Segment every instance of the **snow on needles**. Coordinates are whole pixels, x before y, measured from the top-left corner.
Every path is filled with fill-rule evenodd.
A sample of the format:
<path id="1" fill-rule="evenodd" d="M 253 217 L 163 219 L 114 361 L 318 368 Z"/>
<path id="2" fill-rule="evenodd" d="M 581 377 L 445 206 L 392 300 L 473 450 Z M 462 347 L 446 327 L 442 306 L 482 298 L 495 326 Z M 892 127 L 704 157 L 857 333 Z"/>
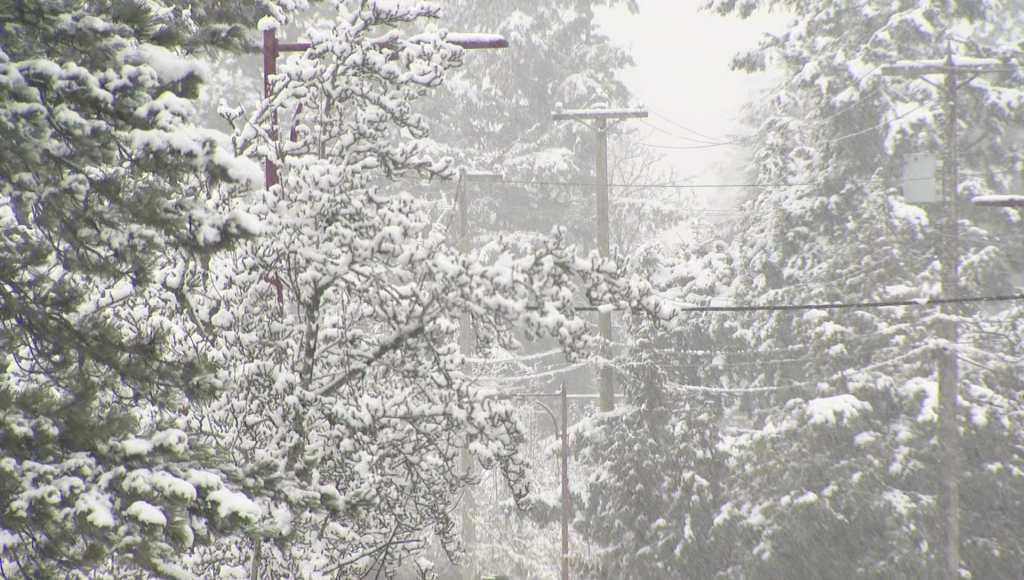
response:
<path id="1" fill-rule="evenodd" d="M 143 523 L 148 524 L 162 526 L 167 525 L 167 519 L 163 512 L 157 507 L 147 502 L 141 500 L 132 503 L 126 511 L 127 514 L 134 517 Z"/>
<path id="2" fill-rule="evenodd" d="M 814 399 L 807 402 L 807 411 L 810 417 L 810 424 L 835 424 L 838 418 L 843 422 L 856 417 L 865 412 L 870 412 L 872 408 L 870 404 L 850 394 L 842 394 L 830 397 Z"/>
<path id="3" fill-rule="evenodd" d="M 254 502 L 242 493 L 232 491 L 225 488 L 210 493 L 208 497 L 211 502 L 217 505 L 218 515 L 222 518 L 226 518 L 232 515 L 237 516 L 247 521 L 255 521 L 262 517 L 262 509 Z"/>
<path id="4" fill-rule="evenodd" d="M 205 62 L 195 59 L 187 59 L 175 54 L 166 48 L 150 44 L 142 44 L 133 50 L 125 52 L 123 58 L 126 63 L 133 64 L 146 64 L 154 70 L 161 81 L 167 83 L 178 82 L 191 75 L 195 75 L 200 79 L 204 81 L 209 78 L 209 67 Z"/>

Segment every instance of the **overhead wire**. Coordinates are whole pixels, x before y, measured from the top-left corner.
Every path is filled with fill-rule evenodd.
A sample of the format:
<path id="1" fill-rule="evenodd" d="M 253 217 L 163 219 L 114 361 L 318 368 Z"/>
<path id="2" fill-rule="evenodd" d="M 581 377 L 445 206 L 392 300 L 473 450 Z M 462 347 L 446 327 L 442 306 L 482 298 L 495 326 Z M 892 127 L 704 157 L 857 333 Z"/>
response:
<path id="1" fill-rule="evenodd" d="M 861 104 L 867 102 L 868 98 L 881 91 L 881 88 L 877 88 L 861 96 L 858 100 L 835 112 L 811 124 L 807 129 L 813 129 L 818 127 L 839 116 Z M 879 69 L 884 65 L 879 64 L 860 76 L 851 83 L 852 86 L 858 86 L 861 81 Z M 798 119 L 794 117 L 782 124 L 782 128 L 786 127 Z"/>
<path id="2" fill-rule="evenodd" d="M 788 387 L 766 387 L 728 388 L 722 388 L 708 387 L 696 385 L 684 385 L 666 381 L 665 386 L 671 389 L 679 391 L 688 391 L 711 392 L 720 394 L 739 395 L 747 394 L 753 392 L 771 392 L 791 389 Z"/>
<path id="3" fill-rule="evenodd" d="M 662 114 L 654 113 L 659 117 L 677 127 L 714 141 L 710 142 L 702 141 L 678 135 L 660 128 L 646 121 L 641 121 L 646 125 L 656 130 L 677 138 L 698 143 L 698 145 L 680 146 L 660 145 L 637 140 L 622 136 L 616 136 L 620 140 L 642 146 L 661 149 L 682 150 L 703 149 L 731 145 L 743 144 L 756 135 L 729 141 L 723 141 L 691 130 L 669 119 Z M 868 128 L 824 141 L 823 143 L 830 144 L 836 143 L 883 128 L 927 106 L 927 104 L 922 104 L 893 118 Z M 864 102 L 868 102 L 868 98 L 879 92 L 877 87 L 853 103 L 810 125 L 808 129 L 816 128 L 839 116 Z M 862 80 L 883 66 L 877 65 L 853 81 L 853 85 L 857 85 Z M 781 126 L 786 127 L 797 119 L 793 117 Z"/>
<path id="4" fill-rule="evenodd" d="M 737 144 L 744 140 L 738 139 L 726 140 L 709 136 L 686 127 L 659 113 L 648 108 L 649 112 L 678 128 L 708 140 L 702 141 L 677 135 L 644 121 L 640 121 L 659 131 L 678 138 L 709 145 Z M 812 129 L 818 127 L 856 107 L 863 103 L 868 102 L 868 98 L 880 92 L 881 88 L 876 88 L 863 95 L 856 101 L 829 115 L 811 124 L 807 129 Z M 879 69 L 883 65 L 877 65 L 853 81 L 852 85 L 856 86 L 866 77 Z M 783 123 L 784 128 L 797 119 L 793 118 Z"/>
<path id="5" fill-rule="evenodd" d="M 865 367 L 841 370 L 829 376 L 810 381 L 796 382 L 785 385 L 780 388 L 789 389 L 796 389 L 819 385 L 826 382 L 842 378 L 848 378 L 854 374 L 874 371 L 902 361 L 908 358 L 919 355 L 934 348 L 930 346 L 922 346 L 901 354 L 890 359 L 869 365 Z"/>
<path id="6" fill-rule="evenodd" d="M 466 361 L 472 363 L 494 364 L 518 362 L 542 358 L 556 354 L 564 353 L 561 349 L 552 349 L 544 352 L 499 359 L 497 358 L 467 358 Z"/>
<path id="7" fill-rule="evenodd" d="M 684 146 L 659 145 L 637 140 L 620 135 L 614 136 L 621 141 L 641 146 L 659 149 L 680 150 L 685 150 L 704 149 L 741 144 L 740 140 L 729 142 L 716 143 L 700 145 Z"/>
<path id="8" fill-rule="evenodd" d="M 680 189 L 754 188 L 776 188 L 826 185 L 820 181 L 806 181 L 804 182 L 772 183 L 744 183 L 710 184 L 658 183 L 608 183 L 608 187 L 625 188 Z M 593 182 L 559 181 L 518 179 L 510 179 L 499 182 L 504 184 L 567 187 L 595 187 L 599 184 Z M 858 179 L 844 180 L 845 184 L 898 183 L 917 181 L 926 181 L 934 178 L 923 177 L 919 178 L 885 179 Z M 974 176 L 984 176 L 1008 174 L 1017 172 L 1010 170 L 1001 171 L 973 172 L 962 172 L 958 174 L 963 177 Z"/>
<path id="9" fill-rule="evenodd" d="M 862 96 L 858 100 L 831 114 L 814 122 L 805 129 L 814 129 L 823 125 L 837 117 L 868 101 L 867 99 L 877 93 L 881 93 L 881 89 L 875 89 Z M 787 126 L 795 120 L 795 118 L 786 122 L 783 126 Z"/>
<path id="10" fill-rule="evenodd" d="M 674 207 L 669 209 L 676 214 L 693 215 L 746 215 L 747 212 L 743 210 L 717 209 L 712 208 L 706 209 L 679 209 Z M 431 207 L 444 210 L 454 209 L 457 206 L 447 206 L 424 204 L 424 207 Z"/>
<path id="11" fill-rule="evenodd" d="M 592 366 L 591 362 L 585 362 L 572 365 L 558 369 L 526 375 L 514 376 L 475 376 L 474 379 L 479 381 L 500 382 L 517 382 L 531 379 L 548 377 L 569 372 L 578 369 Z"/>
<path id="12" fill-rule="evenodd" d="M 858 309 L 909 306 L 925 307 L 946 304 L 980 303 L 987 302 L 1002 302 L 1024 300 L 1024 294 L 964 297 L 952 298 L 928 298 L 905 300 L 841 303 L 828 303 L 734 306 L 686 306 L 674 307 L 675 312 L 686 313 L 729 312 L 756 312 Z M 608 311 L 608 306 L 596 306 L 582 305 L 574 308 L 578 311 Z M 663 296 L 655 296 L 661 299 L 679 304 L 690 304 L 679 300 Z M 622 311 L 627 309 L 612 307 L 611 310 Z M 534 309 L 538 307 L 528 307 Z"/>
<path id="13" fill-rule="evenodd" d="M 820 357 L 801 357 L 803 358 L 785 359 L 774 359 L 750 361 L 735 361 L 717 362 L 713 361 L 702 363 L 678 364 L 680 363 L 655 363 L 654 366 L 660 369 L 681 369 L 714 368 L 751 367 L 760 366 L 810 362 L 815 361 L 820 361 Z M 621 363 L 612 366 L 629 367 L 644 366 L 650 364 L 646 362 L 634 362 L 632 363 Z"/>
<path id="14" fill-rule="evenodd" d="M 715 145 L 726 144 L 725 142 L 720 140 L 712 141 L 707 141 L 684 136 L 671 132 L 642 119 L 639 119 L 640 122 L 654 130 L 678 139 L 707 145 Z"/>
<path id="15" fill-rule="evenodd" d="M 684 126 L 661 114 L 656 111 L 646 108 L 646 110 L 679 129 L 686 131 L 695 135 L 714 142 L 725 142 L 726 140 L 710 136 L 696 131 Z"/>
<path id="16" fill-rule="evenodd" d="M 616 136 L 619 140 L 642 146 L 663 149 L 683 150 L 692 149 L 703 149 L 715 147 L 732 145 L 745 143 L 749 138 L 728 142 L 701 145 L 685 146 L 677 146 L 659 145 L 633 139 L 620 135 Z M 835 143 L 867 133 L 871 132 L 889 125 L 927 106 L 927 104 L 922 104 L 898 116 L 868 128 L 838 137 L 826 140 L 822 142 L 828 144 Z M 783 125 L 787 126 L 792 120 Z"/>
<path id="17" fill-rule="evenodd" d="M 681 150 L 694 149 L 701 149 L 746 143 L 757 134 L 737 139 L 725 140 L 707 135 L 693 130 L 674 121 L 666 116 L 647 108 L 646 110 L 670 124 L 680 129 L 707 140 L 703 141 L 675 134 L 641 119 L 642 123 L 658 131 L 683 140 L 699 143 L 699 145 L 683 146 L 658 145 L 634 140 L 621 136 L 617 137 L 621 140 L 648 147 L 663 149 Z M 863 95 L 856 101 L 829 115 L 813 123 L 808 129 L 816 128 L 841 115 L 859 105 L 868 101 L 869 97 L 881 91 L 878 87 Z M 852 86 L 857 86 L 865 78 L 879 69 L 883 65 L 879 64 L 860 76 L 852 82 Z M 861 132 L 841 137 L 836 140 L 841 140 L 876 129 L 877 127 L 872 127 Z M 784 123 L 781 127 L 786 127 L 797 119 L 794 117 Z"/>
<path id="18" fill-rule="evenodd" d="M 638 352 L 647 353 L 666 353 L 675 356 L 700 357 L 708 356 L 712 357 L 723 356 L 729 357 L 736 356 L 761 356 L 767 354 L 779 354 L 805 351 L 811 347 L 805 344 L 798 344 L 785 347 L 761 349 L 731 350 L 687 350 L 675 348 L 649 347 L 638 348 Z M 624 348 L 634 346 L 631 342 L 611 341 L 613 345 Z"/>
<path id="19" fill-rule="evenodd" d="M 640 121 L 655 130 L 680 139 L 697 143 L 699 145 L 677 146 L 656 144 L 640 141 L 619 135 L 620 140 L 642 146 L 660 149 L 685 150 L 702 149 L 746 143 L 757 134 L 739 139 L 727 141 L 706 135 L 688 128 L 655 111 L 647 110 L 658 117 L 678 128 L 710 141 L 703 141 L 675 134 L 643 120 Z M 894 118 L 865 129 L 824 141 L 824 143 L 837 143 L 887 126 L 927 106 L 922 104 Z M 807 128 L 812 129 L 822 125 L 867 101 L 870 97 L 880 92 L 881 88 L 876 88 L 861 96 L 858 100 L 823 118 L 816 121 Z M 860 82 L 883 66 L 878 64 L 852 81 L 851 86 L 858 86 Z M 783 128 L 794 122 L 798 118 L 794 117 L 782 124 Z"/>
<path id="20" fill-rule="evenodd" d="M 869 128 L 839 137 L 827 140 L 822 143 L 835 143 L 864 134 L 871 132 L 889 125 L 927 106 L 927 104 L 922 104 L 904 113 L 884 122 Z"/>

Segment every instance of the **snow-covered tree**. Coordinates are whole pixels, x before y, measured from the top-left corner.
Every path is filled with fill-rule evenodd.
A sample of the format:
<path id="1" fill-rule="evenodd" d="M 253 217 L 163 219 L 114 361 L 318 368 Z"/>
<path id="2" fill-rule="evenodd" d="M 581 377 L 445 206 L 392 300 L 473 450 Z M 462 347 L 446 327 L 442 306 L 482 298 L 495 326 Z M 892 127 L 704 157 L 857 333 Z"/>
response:
<path id="1" fill-rule="evenodd" d="M 620 408 L 613 413 L 594 416 L 574 429 L 574 440 L 587 477 L 574 487 L 578 503 L 574 530 L 588 540 L 592 549 L 577 559 L 577 566 L 594 578 L 714 577 L 723 560 L 725 542 L 719 542 L 712 525 L 725 496 L 726 457 L 721 448 L 723 442 L 722 425 L 728 406 L 741 391 L 722 388 L 728 381 L 727 373 L 713 363 L 726 356 L 728 330 L 719 316 L 683 313 L 667 325 L 654 325 L 639 316 L 629 319 L 625 334 L 631 338 L 629 348 L 619 356 L 617 377 L 624 390 Z M 717 283 L 730 273 L 731 260 L 726 247 L 701 248 L 703 255 L 685 258 L 686 248 L 669 257 L 654 244 L 635 254 L 632 266 L 653 281 L 658 292 L 675 301 L 700 302 L 729 293 Z"/>
<path id="2" fill-rule="evenodd" d="M 762 4 L 790 11 L 794 20 L 783 33 L 765 38 L 758 48 L 736 58 L 737 69 L 777 68 L 785 74 L 771 96 L 752 105 L 751 119 L 756 128 L 752 199 L 735 248 L 741 265 L 730 285 L 738 302 L 751 304 L 852 303 L 946 295 L 937 250 L 948 246 L 943 226 L 947 205 L 909 206 L 900 195 L 902 170 L 908 153 L 945 151 L 947 110 L 941 76 L 929 79 L 882 76 L 881 66 L 909 59 L 940 60 L 948 55 L 995 58 L 1006 64 L 1001 72 L 977 78 L 960 75 L 958 141 L 961 182 L 957 198 L 960 295 L 990 295 L 1009 290 L 1019 267 L 1017 213 L 970 207 L 970 197 L 1015 189 L 1023 95 L 1019 89 L 1018 10 L 987 2 L 942 4 L 923 2 L 895 5 L 866 0 L 855 2 L 711 2 L 711 10 L 744 16 Z M 732 494 L 717 523 L 738 539 L 733 576 L 773 578 L 928 577 L 937 575 L 942 534 L 936 501 L 941 464 L 935 438 L 936 360 L 948 345 L 935 306 L 763 312 L 733 317 L 734 336 L 756 349 L 803 351 L 803 355 L 749 374 L 746 383 L 766 390 L 744 400 L 756 430 L 739 437 L 732 449 L 738 467 L 726 485 Z M 961 405 L 959 411 L 963 462 L 961 567 L 976 577 L 1012 575 L 1024 556 L 999 514 L 1021 501 L 1019 476 L 1020 411 L 1014 394 L 1021 378 L 1002 363 L 1016 353 L 1016 309 L 998 303 L 991 308 L 960 305 Z"/>
<path id="3" fill-rule="evenodd" d="M 501 172 L 506 183 L 466 184 L 472 246 L 487 254 L 500 253 L 507 243 L 525 249 L 555 224 L 567 226 L 570 240 L 585 248 L 592 248 L 596 239 L 594 197 L 596 135 L 592 124 L 551 120 L 551 115 L 559 102 L 570 108 L 635 105 L 624 86 L 615 79 L 614 71 L 630 64 L 628 50 L 614 45 L 600 30 L 594 12 L 598 6 L 614 5 L 624 9 L 636 9 L 635 2 L 597 2 L 516 0 L 510 3 L 448 1 L 444 6 L 444 26 L 452 31 L 497 32 L 509 39 L 509 49 L 474 53 L 466 66 L 454 73 L 428 104 L 430 117 L 435 119 L 433 136 L 459 163 L 472 169 Z M 557 570 L 558 555 L 550 546 L 558 541 L 557 517 L 547 528 L 537 527 L 535 521 L 521 522 L 521 537 L 514 542 L 505 541 L 506 531 L 492 529 L 484 521 L 501 521 L 507 516 L 502 506 L 481 506 L 478 559 L 480 570 L 506 570 L 541 576 Z M 612 247 L 626 253 L 673 219 L 676 209 L 641 186 L 612 189 Z M 674 176 L 656 169 L 657 159 L 631 142 L 639 139 L 625 124 L 609 129 L 609 158 L 613 182 L 637 184 L 674 181 Z M 549 390 L 554 371 L 577 393 L 591 389 L 593 369 L 582 368 L 562 373 L 565 369 L 538 367 L 551 359 L 518 363 L 524 374 L 541 374 L 541 378 L 512 384 L 504 382 L 497 386 L 505 392 Z M 540 479 L 545 495 L 557 496 L 558 478 Z M 436 195 L 440 206 L 455 188 L 445 184 Z M 524 562 L 539 553 L 554 553 L 554 569 L 544 569 L 550 563 L 543 557 Z M 483 349 L 476 356 L 487 357 L 502 353 Z M 494 375 L 495 366 L 487 366 L 481 375 Z M 543 343 L 533 348 L 548 350 Z"/>
<path id="4" fill-rule="evenodd" d="M 557 225 L 569 227 L 570 237 L 586 248 L 594 247 L 594 205 L 592 188 L 532 184 L 527 182 L 592 182 L 594 173 L 594 130 L 583 123 L 551 121 L 551 114 L 560 101 L 567 108 L 584 108 L 603 103 L 609 106 L 630 106 L 628 91 L 614 76 L 614 71 L 631 63 L 627 51 L 612 44 L 599 29 L 594 16 L 594 6 L 610 4 L 629 5 L 633 2 L 560 0 L 553 2 L 526 0 L 506 2 L 460 0 L 444 3 L 446 26 L 451 30 L 500 33 L 511 43 L 508 49 L 475 55 L 465 69 L 455 73 L 431 105 L 431 117 L 437 119 L 435 138 L 446 145 L 458 163 L 475 169 L 500 171 L 509 183 L 488 188 L 488 195 L 475 194 L 470 207 L 477 247 L 499 235 L 528 247 L 532 239 Z"/>
<path id="5" fill-rule="evenodd" d="M 181 570 L 176 554 L 191 544 L 193 526 L 225 530 L 256 515 L 255 506 L 234 488 L 233 474 L 221 471 L 215 452 L 192 439 L 178 413 L 219 391 L 215 362 L 191 346 L 188 327 L 178 315 L 192 289 L 172 282 L 169 273 L 176 263 L 207 260 L 248 232 L 245 219 L 209 210 L 206 197 L 217 192 L 238 191 L 261 180 L 257 164 L 236 158 L 222 136 L 191 125 L 192 103 L 207 72 L 200 62 L 183 56 L 186 52 L 236 46 L 240 31 L 227 14 L 193 14 L 159 2 L 58 1 L 5 3 L 0 9 L 0 295 L 0 451 L 0 573 L 5 577 L 42 578 L 87 575 L 97 568 L 170 576 Z"/>
<path id="6" fill-rule="evenodd" d="M 571 359 L 590 346 L 589 327 L 574 311 L 579 300 L 658 310 L 644 283 L 626 283 L 621 267 L 595 256 L 580 258 L 561 229 L 523 255 L 510 246 L 498 247 L 493 262 L 457 252 L 410 195 L 390 186 L 390 180 L 452 177 L 452 160 L 434 154 L 425 117 L 415 111 L 419 98 L 441 85 L 466 54 L 430 21 L 439 17 L 439 7 L 426 2 L 338 2 L 336 14 L 306 29 L 312 48 L 281 61 L 270 98 L 250 110 L 223 110 L 236 125 L 235 146 L 258 158 L 269 158 L 280 167 L 281 183 L 264 192 L 218 200 L 225 209 L 257 217 L 263 236 L 243 243 L 233 253 L 182 273 L 205 285 L 206 295 L 192 303 L 192 314 L 209 339 L 208 348 L 230 369 L 225 378 L 234 390 L 190 414 L 190 426 L 210 432 L 209 445 L 230 456 L 237 469 L 251 475 L 245 491 L 257 496 L 266 516 L 251 534 L 252 544 L 215 540 L 195 561 L 195 571 L 210 574 L 255 565 L 260 575 L 349 578 L 372 572 L 391 577 L 408 562 L 427 572 L 430 565 L 415 558 L 433 533 L 453 558 L 459 543 L 452 511 L 459 489 L 479 476 L 463 472 L 458 457 L 466 448 L 483 468 L 498 468 L 517 502 L 526 492 L 521 428 L 509 406 L 493 399 L 464 373 L 455 338 L 460 314 L 469 311 L 481 341 L 511 347 L 510 327 L 523 327 L 529 335 L 555 337 Z"/>

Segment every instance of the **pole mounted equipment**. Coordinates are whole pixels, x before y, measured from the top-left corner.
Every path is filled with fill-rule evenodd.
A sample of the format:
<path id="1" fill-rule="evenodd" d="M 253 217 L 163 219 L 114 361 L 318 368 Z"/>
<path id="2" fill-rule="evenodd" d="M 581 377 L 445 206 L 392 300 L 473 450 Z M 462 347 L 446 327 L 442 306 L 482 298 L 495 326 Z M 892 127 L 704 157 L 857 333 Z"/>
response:
<path id="1" fill-rule="evenodd" d="M 468 182 L 499 182 L 503 180 L 503 175 L 499 173 L 471 170 L 459 168 L 456 189 L 456 199 L 459 221 L 459 251 L 464 255 L 469 254 L 470 240 L 468 213 Z M 472 489 L 467 486 L 464 491 L 462 529 L 463 541 L 468 550 L 476 545 L 475 498 Z M 460 352 L 465 358 L 471 355 L 473 347 L 471 316 L 468 311 L 462 311 L 459 320 L 459 342 Z M 474 465 L 472 456 L 465 446 L 461 451 L 461 460 L 462 468 L 468 477 L 472 475 Z"/>
<path id="2" fill-rule="evenodd" d="M 959 390 L 959 371 L 956 347 L 959 337 L 958 323 L 959 309 L 958 302 L 959 264 L 957 203 L 958 187 L 957 128 L 958 120 L 957 95 L 960 84 L 959 75 L 1004 72 L 1012 69 L 998 59 L 956 56 L 948 46 L 946 59 L 903 61 L 882 68 L 883 75 L 920 78 L 944 90 L 946 99 L 945 177 L 944 181 L 946 218 L 942 245 L 939 249 L 938 256 L 942 271 L 942 284 L 944 303 L 939 307 L 946 318 L 941 324 L 940 331 L 948 346 L 940 354 L 937 367 L 939 377 L 937 438 L 941 460 L 941 480 L 938 500 L 940 512 L 939 524 L 942 541 L 941 580 L 958 580 L 960 576 L 960 549 L 961 545 L 959 491 L 959 482 L 963 471 L 960 455 L 959 419 L 957 415 Z M 922 78 L 929 75 L 943 75 L 943 84 L 939 85 Z"/>

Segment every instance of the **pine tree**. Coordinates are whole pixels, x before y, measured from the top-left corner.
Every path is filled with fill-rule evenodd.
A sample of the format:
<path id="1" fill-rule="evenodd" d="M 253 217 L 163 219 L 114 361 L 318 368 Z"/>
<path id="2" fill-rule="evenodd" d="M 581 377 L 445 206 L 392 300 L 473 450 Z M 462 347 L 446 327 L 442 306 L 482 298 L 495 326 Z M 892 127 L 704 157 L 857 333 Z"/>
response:
<path id="1" fill-rule="evenodd" d="M 954 14 L 927 2 L 897 6 L 866 1 L 851 3 L 770 3 L 794 11 L 795 19 L 783 34 L 766 38 L 757 49 L 736 58 L 737 69 L 777 67 L 786 73 L 775 94 L 753 106 L 752 121 L 758 129 L 752 180 L 764 186 L 751 191 L 750 214 L 735 245 L 742 265 L 731 284 L 742 303 L 771 304 L 875 301 L 941 295 L 941 269 L 934 250 L 942 245 L 945 206 L 915 207 L 901 200 L 899 189 L 906 154 L 929 151 L 941 155 L 946 145 L 943 90 L 922 80 L 882 77 L 880 67 L 905 59 L 941 59 L 951 47 L 958 55 L 996 58 L 1015 69 L 1021 55 L 1010 39 L 1016 19 L 1000 20 L 1001 9 L 987 2 L 956 3 Z M 869 308 L 762 313 L 736 317 L 735 335 L 757 349 L 795 349 L 805 355 L 747 376 L 748 384 L 773 390 L 749 399 L 746 409 L 756 429 L 740 438 L 732 452 L 743 467 L 726 484 L 735 495 L 721 510 L 720 529 L 738 539 L 734 574 L 771 578 L 916 578 L 937 575 L 940 538 L 935 500 L 940 462 L 935 442 L 936 352 L 942 348 L 935 307 Z M 960 295 L 988 295 L 1010 290 L 1020 236 L 999 213 L 970 207 L 969 197 L 1016 188 L 1012 173 L 1021 161 L 1014 142 L 1020 133 L 1022 93 L 1013 84 L 1018 73 L 960 81 L 959 163 L 963 178 L 956 201 L 960 218 Z M 979 577 L 1009 575 L 1022 558 L 1016 538 L 1002 532 L 994 512 L 1019 503 L 1020 497 L 997 490 L 1018 488 L 1017 477 L 997 466 L 1015 464 L 1020 415 L 1011 401 L 1018 376 L 988 370 L 985 362 L 961 365 L 964 478 L 962 491 L 963 568 Z M 961 307 L 960 357 L 999 361 L 1015 353 L 1014 322 L 1017 309 Z M 749 15 L 755 3 L 714 2 L 709 7 L 723 13 Z M 980 329 L 997 327 L 1001 333 L 988 335 Z M 999 493 L 999 503 L 983 499 Z"/>
<path id="2" fill-rule="evenodd" d="M 240 29 L 221 18 L 195 19 L 177 8 L 150 2 L 12 2 L 0 6 L 0 178 L 0 341 L 4 358 L 0 384 L 0 545 L 0 572 L 6 577 L 43 578 L 87 573 L 96 567 L 120 568 L 164 576 L 179 574 L 177 554 L 191 543 L 193 525 L 227 530 L 253 518 L 255 506 L 236 490 L 232 475 L 218 470 L 219 458 L 190 438 L 178 413 L 219 390 L 215 362 L 188 345 L 187 326 L 178 315 L 191 289 L 173 283 L 173 267 L 189 261 L 204 261 L 249 232 L 246 220 L 210 211 L 205 196 L 241 189 L 259 181 L 259 166 L 234 157 L 222 136 L 191 126 L 192 105 L 206 72 L 201 63 L 182 56 L 186 51 L 237 46 Z"/>
<path id="3" fill-rule="evenodd" d="M 620 356 L 617 375 L 624 392 L 622 408 L 611 414 L 596 416 L 576 429 L 576 441 L 587 476 L 577 487 L 579 505 L 575 528 L 592 544 L 589 557 L 579 559 L 579 567 L 595 578 L 638 578 L 687 576 L 714 577 L 723 563 L 728 542 L 720 542 L 714 532 L 714 519 L 726 495 L 723 486 L 728 466 L 720 448 L 725 440 L 722 427 L 730 397 L 742 392 L 717 386 L 727 381 L 726 373 L 710 364 L 720 357 L 713 346 L 723 346 L 721 318 L 682 315 L 665 326 L 640 317 L 631 318 L 624 333 L 632 339 L 626 353 Z M 674 300 L 701 301 L 726 294 L 728 289 L 713 286 L 717 277 L 726 277 L 730 267 L 728 253 L 720 251 L 686 258 L 686 248 L 667 256 L 653 245 L 636 255 L 631 265 L 645 278 L 659 280 L 657 292 Z"/>
<path id="4" fill-rule="evenodd" d="M 486 195 L 477 194 L 470 207 L 477 247 L 499 236 L 528 247 L 538 234 L 546 234 L 555 226 L 567 227 L 571 238 L 585 248 L 594 248 L 594 205 L 592 188 L 532 184 L 527 182 L 594 182 L 594 136 L 592 128 L 580 123 L 553 122 L 550 117 L 558 102 L 569 108 L 583 108 L 604 104 L 608 106 L 632 106 L 627 89 L 614 78 L 614 71 L 632 63 L 627 51 L 615 45 L 599 31 L 594 14 L 595 6 L 607 4 L 633 4 L 628 2 L 599 2 L 518 0 L 512 3 L 451 1 L 445 5 L 446 25 L 450 30 L 499 33 L 509 40 L 509 49 L 476 55 L 464 70 L 455 72 L 431 110 L 431 118 L 437 118 L 435 138 L 449 148 L 457 163 L 475 169 L 500 171 L 508 183 L 489 186 Z"/>

